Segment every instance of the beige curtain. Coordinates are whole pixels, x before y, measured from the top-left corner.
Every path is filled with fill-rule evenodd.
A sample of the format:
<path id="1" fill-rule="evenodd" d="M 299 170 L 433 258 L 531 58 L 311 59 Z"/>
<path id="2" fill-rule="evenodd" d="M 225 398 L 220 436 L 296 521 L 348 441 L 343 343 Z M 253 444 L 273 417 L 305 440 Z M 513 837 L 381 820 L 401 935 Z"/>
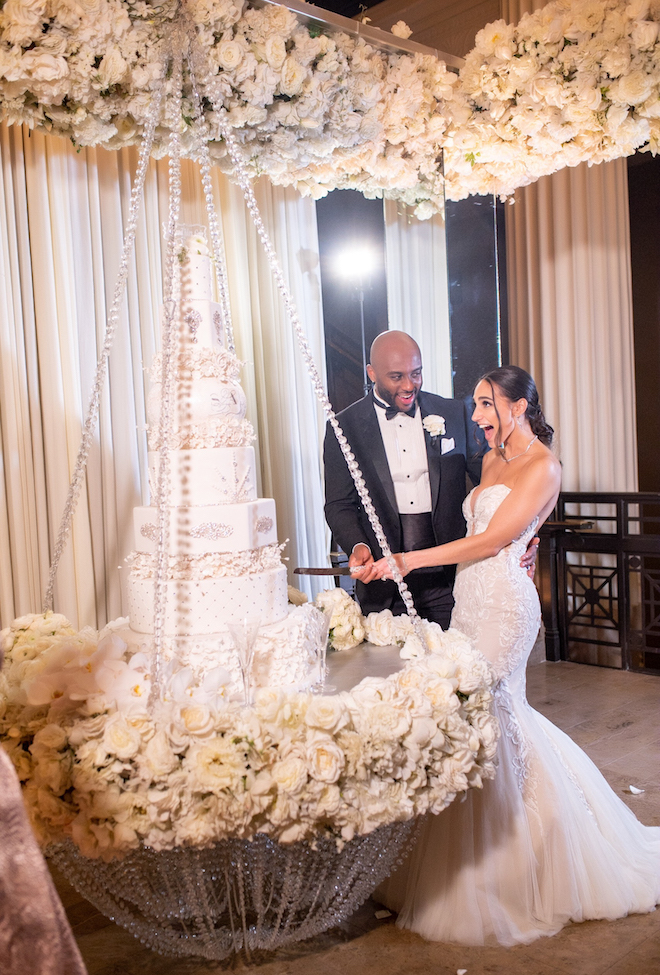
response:
<path id="1" fill-rule="evenodd" d="M 422 351 L 425 389 L 451 398 L 453 391 L 445 226 L 443 216 L 437 215 L 428 220 L 419 221 L 412 214 L 412 209 L 390 200 L 384 200 L 386 234 L 386 260 L 389 327 L 407 332 L 415 338 Z"/>
<path id="2" fill-rule="evenodd" d="M 510 349 L 511 361 L 529 370 L 537 381 L 546 414 L 557 431 L 565 490 L 598 491 L 633 491 L 637 489 L 637 464 L 630 254 L 626 161 L 622 159 L 590 168 L 585 164 L 558 172 L 516 192 L 514 205 L 506 209 Z M 531 0 L 502 0 L 502 16 L 510 23 L 545 4 Z"/>
<path id="3" fill-rule="evenodd" d="M 0 615 L 3 626 L 18 615 L 40 609 L 50 557 L 65 500 L 115 282 L 137 151 L 109 152 L 89 149 L 78 152 L 66 141 L 4 125 L 0 129 L 2 178 L 0 201 Z M 109 379 L 102 398 L 100 419 L 71 536 L 61 563 L 55 593 L 55 607 L 77 625 L 99 625 L 122 614 L 122 565 L 132 546 L 132 507 L 147 502 L 145 408 L 146 374 L 158 344 L 158 311 L 162 295 L 161 234 L 167 213 L 167 163 L 151 161 L 129 282 L 110 362 Z M 292 566 L 324 559 L 327 548 L 322 510 L 320 452 L 323 419 L 315 402 L 239 191 L 217 171 L 213 177 L 226 235 L 238 352 L 247 361 L 243 374 L 250 417 L 261 440 L 260 468 L 262 491 L 277 501 L 280 540 L 289 539 L 286 553 Z M 266 184 L 258 186 L 259 199 L 319 364 L 324 368 L 316 224 L 314 202 Z M 192 163 L 184 164 L 182 220 L 205 223 L 202 191 Z"/>

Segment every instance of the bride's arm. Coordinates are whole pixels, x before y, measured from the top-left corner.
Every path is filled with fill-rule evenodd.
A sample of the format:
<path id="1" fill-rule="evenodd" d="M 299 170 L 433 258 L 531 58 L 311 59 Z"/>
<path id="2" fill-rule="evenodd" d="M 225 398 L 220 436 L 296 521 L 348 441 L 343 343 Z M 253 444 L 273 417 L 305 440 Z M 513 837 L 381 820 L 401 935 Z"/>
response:
<path id="1" fill-rule="evenodd" d="M 554 506 L 560 487 L 560 467 L 555 458 L 549 454 L 527 465 L 508 495 L 498 508 L 484 532 L 429 549 L 410 552 L 397 556 L 397 561 L 404 575 L 408 572 L 421 567 L 447 565 L 494 556 L 523 532 L 537 515 L 545 519 Z M 372 578 L 386 578 L 390 576 L 390 570 L 385 558 L 373 564 Z"/>

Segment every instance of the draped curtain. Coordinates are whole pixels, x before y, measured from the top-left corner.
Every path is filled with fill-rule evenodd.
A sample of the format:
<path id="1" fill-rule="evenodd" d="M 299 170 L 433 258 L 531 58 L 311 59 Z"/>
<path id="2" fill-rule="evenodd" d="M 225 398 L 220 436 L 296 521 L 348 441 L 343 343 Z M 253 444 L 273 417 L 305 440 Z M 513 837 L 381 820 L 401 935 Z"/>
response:
<path id="1" fill-rule="evenodd" d="M 594 491 L 635 491 L 637 487 L 637 463 L 631 273 L 626 160 L 620 159 L 590 168 L 585 164 L 558 172 L 516 192 L 514 205 L 506 208 L 506 228 L 511 361 L 529 370 L 537 381 L 546 414 L 557 431 L 565 490 Z M 537 0 L 502 0 L 502 15 L 509 24 L 545 5 Z"/>
<path id="2" fill-rule="evenodd" d="M 406 331 L 419 343 L 422 354 L 425 388 L 442 396 L 452 397 L 453 391 L 445 226 L 443 216 L 437 214 L 425 221 L 417 220 L 412 214 L 412 210 L 395 201 L 384 200 L 386 239 L 387 285 L 389 328 Z"/>
<path id="3" fill-rule="evenodd" d="M 2 180 L 0 211 L 0 614 L 4 626 L 19 614 L 40 610 L 51 555 L 73 468 L 116 277 L 137 157 L 137 151 L 76 150 L 63 140 L 4 125 L 0 129 Z M 147 501 L 146 374 L 159 343 L 159 307 L 162 300 L 162 229 L 167 217 L 168 193 L 167 162 L 151 160 L 126 294 L 121 311 L 85 484 L 59 571 L 54 606 L 76 625 L 100 625 L 122 614 L 122 562 L 132 547 L 132 508 Z M 225 235 L 237 352 L 247 362 L 242 372 L 250 418 L 258 435 L 261 493 L 277 500 L 279 537 L 286 540 L 290 565 L 326 560 L 327 544 L 322 511 L 320 444 L 324 423 L 239 189 L 214 170 L 215 196 Z M 261 180 L 256 188 L 265 223 L 277 249 L 319 367 L 324 372 L 317 234 L 314 203 Z M 192 162 L 183 165 L 183 223 L 206 223 L 203 194 Z"/>

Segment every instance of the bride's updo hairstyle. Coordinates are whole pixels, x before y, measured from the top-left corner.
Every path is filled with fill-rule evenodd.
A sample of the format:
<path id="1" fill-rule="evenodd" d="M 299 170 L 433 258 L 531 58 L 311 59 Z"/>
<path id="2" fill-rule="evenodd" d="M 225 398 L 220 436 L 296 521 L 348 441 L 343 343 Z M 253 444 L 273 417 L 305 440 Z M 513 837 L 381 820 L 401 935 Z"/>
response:
<path id="1" fill-rule="evenodd" d="M 493 403 L 499 421 L 499 413 L 495 404 L 493 387 L 496 386 L 505 398 L 512 402 L 522 399 L 527 400 L 528 404 L 525 415 L 530 424 L 533 433 L 538 436 L 539 440 L 549 448 L 552 444 L 554 429 L 547 423 L 540 404 L 536 385 L 531 375 L 521 368 L 514 365 L 506 365 L 493 370 L 482 376 L 480 380 L 489 383 L 493 396 Z"/>

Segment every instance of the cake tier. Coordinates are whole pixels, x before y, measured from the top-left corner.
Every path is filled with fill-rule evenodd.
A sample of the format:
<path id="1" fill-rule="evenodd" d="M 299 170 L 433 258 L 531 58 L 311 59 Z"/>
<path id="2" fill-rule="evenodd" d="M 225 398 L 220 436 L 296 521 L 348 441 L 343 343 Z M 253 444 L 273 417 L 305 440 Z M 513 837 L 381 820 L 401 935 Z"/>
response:
<path id="1" fill-rule="evenodd" d="M 209 247 L 203 234 L 198 234 L 187 238 L 178 254 L 181 296 L 183 300 L 191 299 L 206 300 L 211 300 L 213 296 L 212 289 L 212 270 Z"/>
<path id="2" fill-rule="evenodd" d="M 172 579 L 167 582 L 167 603 L 164 625 L 164 634 L 178 637 L 217 633 L 226 630 L 227 624 L 257 616 L 263 625 L 280 621 L 287 616 L 287 580 L 285 566 L 280 566 L 259 573 L 192 580 L 186 579 Z M 130 571 L 127 590 L 130 626 L 139 633 L 154 633 L 154 577 L 143 578 Z"/>
<path id="3" fill-rule="evenodd" d="M 168 447 L 172 449 L 248 446 L 255 439 L 252 424 L 245 418 L 246 399 L 239 382 L 240 364 L 236 356 L 225 351 L 218 352 L 204 347 L 198 348 L 189 346 L 177 355 L 175 365 L 176 390 L 172 417 L 169 422 Z M 151 450 L 159 449 L 160 443 L 161 371 L 162 361 L 160 355 L 155 358 L 151 373 L 152 387 L 147 400 L 148 442 Z"/>
<path id="4" fill-rule="evenodd" d="M 321 639 L 322 615 L 312 604 L 298 607 L 288 607 L 283 619 L 276 623 L 260 626 L 256 642 L 252 673 L 255 687 L 304 689 L 319 678 L 319 664 L 316 650 Z M 239 698 L 242 693 L 241 673 L 236 650 L 229 633 L 225 630 L 203 636 L 169 637 L 163 641 L 163 657 L 167 660 L 174 660 L 183 667 L 192 668 L 195 683 L 201 683 L 208 673 L 220 666 L 228 671 L 226 688 L 228 698 Z M 151 651 L 152 640 L 132 630 L 121 630 L 118 634 L 137 650 Z"/>
<path id="5" fill-rule="evenodd" d="M 189 299 L 182 300 L 179 306 L 180 321 L 182 325 L 180 335 L 185 347 L 204 347 L 219 351 L 224 345 L 224 331 L 221 313 L 221 307 L 219 303 L 206 300 Z"/>
<path id="6" fill-rule="evenodd" d="M 173 506 L 201 506 L 234 504 L 257 500 L 254 448 L 250 447 L 216 447 L 205 449 L 182 450 L 176 449 L 169 451 L 170 473 L 170 487 L 168 503 Z M 156 451 L 150 451 L 148 455 L 150 496 L 155 504 L 157 482 L 160 465 L 160 454 Z"/>
<path id="7" fill-rule="evenodd" d="M 276 515 L 275 502 L 271 499 L 260 499 L 246 503 L 203 506 L 173 507 L 169 509 L 169 550 L 171 554 L 195 556 L 210 552 L 232 552 L 258 549 L 277 541 Z M 158 511 L 153 507 L 136 507 L 134 511 L 135 548 L 140 552 L 153 553 L 157 552 L 158 528 Z"/>
<path id="8" fill-rule="evenodd" d="M 179 429 L 190 428 L 204 424 L 215 424 L 224 418 L 243 419 L 246 411 L 246 401 L 244 392 L 237 382 L 224 382 L 215 378 L 198 378 L 193 380 L 178 380 L 174 405 L 173 425 Z M 150 431 L 155 431 L 160 421 L 161 385 L 158 381 L 151 388 L 147 402 L 147 415 Z"/>

